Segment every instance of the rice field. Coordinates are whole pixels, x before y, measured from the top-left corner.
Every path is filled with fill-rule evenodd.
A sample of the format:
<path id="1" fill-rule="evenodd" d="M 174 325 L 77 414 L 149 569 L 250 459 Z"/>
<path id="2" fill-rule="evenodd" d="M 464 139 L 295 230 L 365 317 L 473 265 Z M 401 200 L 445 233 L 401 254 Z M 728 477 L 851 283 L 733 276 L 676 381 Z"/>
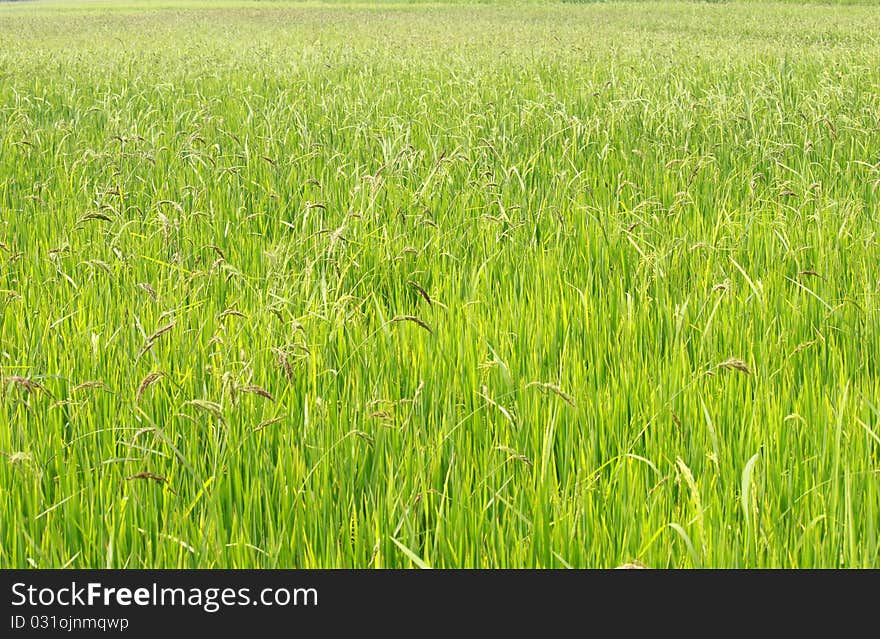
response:
<path id="1" fill-rule="evenodd" d="M 169 0 L 162 2 L 25 2 L 0 5 L 0 567 L 481 567 L 880 567 L 880 11 L 859 3 L 691 2 L 368 4 Z"/>

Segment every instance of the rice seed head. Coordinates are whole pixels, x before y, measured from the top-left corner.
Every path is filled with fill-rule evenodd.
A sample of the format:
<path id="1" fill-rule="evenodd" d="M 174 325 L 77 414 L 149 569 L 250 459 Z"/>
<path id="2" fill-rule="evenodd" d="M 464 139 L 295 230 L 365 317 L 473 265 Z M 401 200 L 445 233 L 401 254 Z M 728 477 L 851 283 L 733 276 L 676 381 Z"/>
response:
<path id="1" fill-rule="evenodd" d="M 100 389 L 107 389 L 106 383 L 99 381 L 86 381 L 74 387 L 71 392 L 76 393 L 83 390 Z"/>
<path id="2" fill-rule="evenodd" d="M 429 305 L 429 306 L 433 306 L 433 302 L 431 298 L 425 289 L 420 285 L 414 281 L 410 280 L 408 283 L 411 287 L 415 289 Z"/>
<path id="3" fill-rule="evenodd" d="M 185 406 L 192 406 L 213 416 L 219 421 L 224 422 L 221 405 L 215 402 L 209 400 L 195 399 L 194 400 L 190 400 L 184 403 Z"/>
<path id="4" fill-rule="evenodd" d="M 737 371 L 748 375 L 752 375 L 752 372 L 750 368 L 742 359 L 732 357 L 718 364 L 718 368 Z"/>
<path id="5" fill-rule="evenodd" d="M 137 480 L 151 480 L 162 484 L 166 482 L 167 478 L 163 476 L 153 473 L 149 472 L 142 472 L 126 477 L 126 481 Z"/>
<path id="6" fill-rule="evenodd" d="M 227 259 L 224 253 L 220 248 L 213 244 L 209 244 L 203 248 L 210 249 L 222 259 L 222 260 L 227 261 Z"/>
<path id="7" fill-rule="evenodd" d="M 156 330 L 154 333 L 147 338 L 147 342 L 150 343 L 154 342 L 160 337 L 166 333 L 173 329 L 176 324 L 176 320 L 172 320 L 172 321 Z"/>
<path id="8" fill-rule="evenodd" d="M 96 220 L 108 222 L 112 222 L 112 218 L 104 214 L 96 212 L 92 212 L 85 215 L 80 218 L 79 223 L 87 221 Z"/>
<path id="9" fill-rule="evenodd" d="M 262 430 L 272 425 L 283 421 L 284 417 L 277 417 L 261 422 L 258 426 L 253 429 L 253 432 L 257 432 Z"/>
<path id="10" fill-rule="evenodd" d="M 17 451 L 8 455 L 8 462 L 13 466 L 30 466 L 34 461 L 33 455 L 30 453 L 22 451 Z"/>
<path id="11" fill-rule="evenodd" d="M 395 323 L 404 321 L 414 323 L 416 324 L 428 332 L 433 334 L 433 330 L 431 328 L 426 322 L 415 316 L 409 315 L 401 315 L 392 318 L 391 322 Z"/>
<path id="12" fill-rule="evenodd" d="M 241 392 L 246 393 L 254 394 L 269 400 L 270 401 L 275 402 L 275 398 L 266 390 L 259 386 L 255 385 L 249 385 L 239 389 Z"/>
<path id="13" fill-rule="evenodd" d="M 559 397 L 573 408 L 576 407 L 574 399 L 566 393 L 557 385 L 549 383 L 537 381 L 534 381 L 527 384 L 526 387 L 537 387 L 545 393 L 549 391 Z"/>
<path id="14" fill-rule="evenodd" d="M 218 321 L 223 321 L 227 317 L 232 316 L 242 318 L 246 318 L 245 314 L 237 310 L 233 309 L 226 309 L 218 315 Z"/>
<path id="15" fill-rule="evenodd" d="M 21 376 L 11 376 L 3 378 L 4 385 L 15 385 L 29 393 L 34 393 L 37 391 L 47 392 L 43 386 L 29 378 Z"/>
<path id="16" fill-rule="evenodd" d="M 138 386 L 136 394 L 136 402 L 139 402 L 147 388 L 155 383 L 166 374 L 160 371 L 154 371 L 145 376 Z"/>
<path id="17" fill-rule="evenodd" d="M 158 301 L 158 295 L 155 289 L 151 285 L 147 283 L 142 282 L 137 284 L 137 286 L 147 292 L 154 301 Z"/>
<path id="18" fill-rule="evenodd" d="M 793 350 L 792 354 L 798 353 L 814 345 L 817 342 L 814 340 L 809 340 L 811 341 L 802 342 Z"/>

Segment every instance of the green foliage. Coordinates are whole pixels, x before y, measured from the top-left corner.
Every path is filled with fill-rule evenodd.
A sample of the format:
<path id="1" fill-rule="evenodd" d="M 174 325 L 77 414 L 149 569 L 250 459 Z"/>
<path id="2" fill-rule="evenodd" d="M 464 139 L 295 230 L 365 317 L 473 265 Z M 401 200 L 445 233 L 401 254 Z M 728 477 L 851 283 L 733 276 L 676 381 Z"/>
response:
<path id="1" fill-rule="evenodd" d="M 219 5 L 8 5 L 0 15 L 0 566 L 83 567 L 458 567 L 611 566 L 637 561 L 652 567 L 878 566 L 880 483 L 880 255 L 877 189 L 880 182 L 880 13 L 860 7 L 687 3 L 565 5 L 372 7 L 238 2 Z"/>

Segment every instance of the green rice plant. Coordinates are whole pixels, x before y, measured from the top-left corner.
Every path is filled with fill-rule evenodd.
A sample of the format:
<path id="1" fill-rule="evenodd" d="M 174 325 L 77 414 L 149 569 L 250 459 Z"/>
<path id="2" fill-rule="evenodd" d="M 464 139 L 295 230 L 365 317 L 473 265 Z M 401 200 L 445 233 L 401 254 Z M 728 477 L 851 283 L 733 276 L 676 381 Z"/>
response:
<path id="1" fill-rule="evenodd" d="M 2 4 L 0 17 L 0 567 L 877 567 L 880 562 L 880 215 L 880 14 L 869 6 L 762 2 L 459 3 L 107 2 Z"/>

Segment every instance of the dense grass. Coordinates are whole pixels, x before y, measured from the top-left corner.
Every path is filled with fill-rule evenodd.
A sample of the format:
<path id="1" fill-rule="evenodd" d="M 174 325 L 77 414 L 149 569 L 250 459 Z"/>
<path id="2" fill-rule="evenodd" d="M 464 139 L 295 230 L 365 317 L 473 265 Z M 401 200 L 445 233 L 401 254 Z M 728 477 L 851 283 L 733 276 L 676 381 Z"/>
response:
<path id="1" fill-rule="evenodd" d="M 407 7 L 304 6 L 240 2 L 221 6 L 2 5 L 0 16 L 0 567 L 612 566 L 636 560 L 652 567 L 877 566 L 880 562 L 880 256 L 877 188 L 880 172 L 880 14 L 871 8 L 756 4 L 636 4 Z"/>

